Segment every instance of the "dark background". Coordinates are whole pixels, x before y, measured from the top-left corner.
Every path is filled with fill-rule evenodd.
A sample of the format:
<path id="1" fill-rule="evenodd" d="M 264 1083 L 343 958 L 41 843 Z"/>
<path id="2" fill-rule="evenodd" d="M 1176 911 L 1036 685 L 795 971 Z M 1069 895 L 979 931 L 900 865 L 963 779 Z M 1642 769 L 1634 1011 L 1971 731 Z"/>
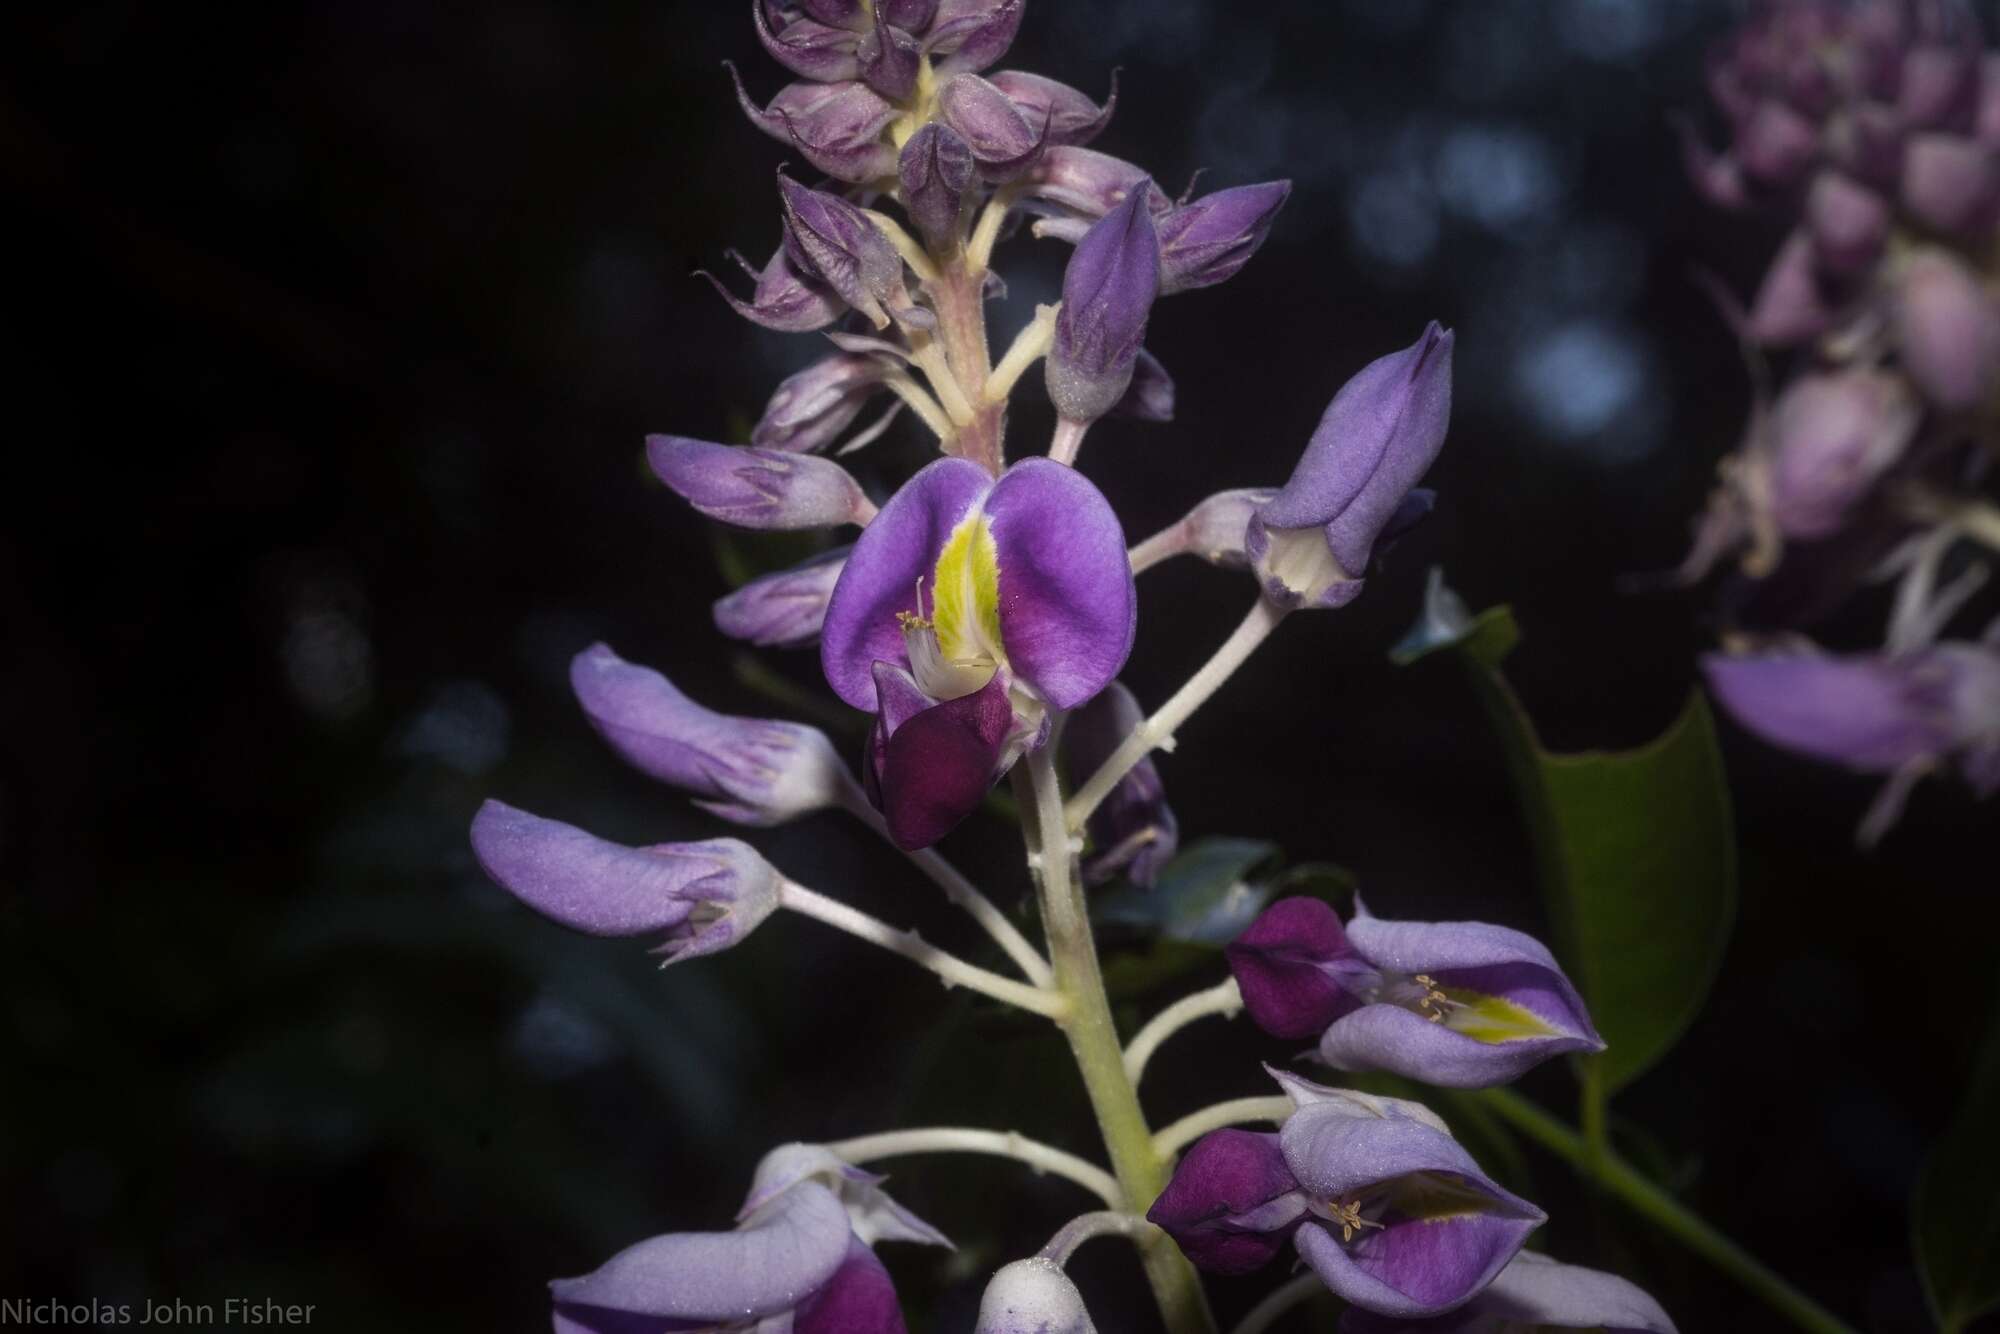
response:
<path id="1" fill-rule="evenodd" d="M 636 843 L 721 832 L 675 795 L 624 769 L 588 731 L 563 686 L 568 655 L 599 637 L 726 711 L 773 712 L 706 618 L 724 585 L 715 535 L 642 470 L 645 431 L 739 439 L 778 377 L 822 346 L 749 327 L 688 274 L 736 244 L 761 261 L 778 237 L 771 174 L 785 154 L 737 115 L 720 60 L 737 59 L 760 99 L 782 87 L 738 3 L 439 6 L 418 1 L 217 9 L 86 2 L 13 17 L 1 37 L 0 173 L 12 241 L 3 348 L 12 410 L 0 553 L 0 1059 L 0 1295 L 132 1303 L 245 1295 L 318 1304 L 319 1329 L 524 1330 L 545 1327 L 544 1285 L 652 1232 L 723 1226 L 766 1146 L 938 1120 L 1018 1126 L 1091 1150 L 1061 1045 L 811 923 L 781 919 L 726 957 L 659 974 L 637 944 L 575 938 L 511 904 L 472 865 L 463 829 L 487 794 Z M 1008 62 L 1097 90 L 1123 65 L 1120 116 L 1096 146 L 1209 188 L 1285 174 L 1298 185 L 1264 252 L 1232 283 L 1163 304 L 1149 343 L 1179 379 L 1176 423 L 1100 427 L 1083 462 L 1141 537 L 1217 488 L 1281 481 L 1334 388 L 1437 317 L 1458 329 L 1457 407 L 1435 516 L 1350 611 L 1300 618 L 1188 727 L 1162 769 L 1188 835 L 1245 834 L 1354 869 L 1379 912 L 1537 924 L 1528 854 L 1492 736 L 1455 672 L 1386 663 L 1436 561 L 1475 607 L 1511 600 L 1528 636 L 1510 671 L 1551 742 L 1633 745 L 1675 715 L 1711 635 L 1708 593 L 1629 595 L 1618 577 L 1669 566 L 1748 402 L 1739 356 L 1691 272 L 1751 284 L 1781 224 L 1711 215 L 1682 182 L 1667 116 L 1699 105 L 1699 58 L 1731 10 L 1695 0 L 1349 0 L 1345 3 L 1040 0 Z M 1698 1209 L 1857 1326 L 1927 1329 L 1907 1247 L 1906 1196 L 1926 1143 L 1946 1125 L 1990 1003 L 1992 869 L 1971 856 L 1992 815 L 1938 783 L 1874 855 L 1849 843 L 1873 785 L 1765 750 L 1724 726 L 1745 859 L 1742 919 L 1711 1005 L 1673 1056 L 1620 1099 Z M 986 1271 L 1037 1246 L 1083 1199 L 1007 1164 L 918 1159 L 896 1165 L 899 1197 L 965 1243 L 956 1257 L 890 1249 L 915 1327 L 966 1330 Z M 1530 1158 L 1551 1249 L 1646 1283 L 1688 1331 L 1776 1327 L 1731 1282 L 1584 1197 L 1557 1163 Z M 853 824 L 828 815 L 756 839 L 791 874 L 971 950 L 930 887 Z M 1186 561 L 1146 575 L 1131 686 L 1161 700 L 1241 615 L 1248 581 Z M 1238 1021 L 1177 1038 L 1148 1087 L 1160 1119 L 1261 1085 L 1254 1061 L 1288 1054 Z M 1014 293 L 992 312 L 1003 338 L 1054 290 L 1064 251 L 1022 237 L 1000 256 Z M 945 849 L 1011 904 L 1024 882 L 1007 828 L 989 820 Z M 1140 1328 L 1128 1259 L 1107 1243 L 1081 1264 L 1104 1329 Z M 862 459 L 876 493 L 923 455 L 909 424 Z M 1013 424 L 1016 450 L 1039 449 L 1049 412 L 1032 389 Z M 1859 645 L 1881 623 L 1877 602 L 1829 633 Z M 1567 1107 L 1567 1076 L 1549 1069 L 1528 1090 Z M 1270 1283 L 1217 1285 L 1227 1315 Z M 808 653 L 781 661 L 786 679 L 814 685 Z"/>

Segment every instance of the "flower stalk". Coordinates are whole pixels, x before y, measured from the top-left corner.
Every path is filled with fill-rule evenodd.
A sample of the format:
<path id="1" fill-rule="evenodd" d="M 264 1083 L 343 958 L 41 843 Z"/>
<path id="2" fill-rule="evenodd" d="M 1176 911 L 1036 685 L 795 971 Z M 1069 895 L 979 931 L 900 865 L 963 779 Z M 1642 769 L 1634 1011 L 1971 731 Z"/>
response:
<path id="1" fill-rule="evenodd" d="M 1023 807 L 1034 812 L 1026 826 L 1058 991 L 1068 1003 L 1067 1013 L 1058 1022 L 1067 1036 L 1128 1209 L 1137 1213 L 1149 1208 L 1166 1184 L 1166 1162 L 1158 1151 L 1127 1069 L 1105 991 L 1076 863 L 1076 847 L 1068 826 L 1051 754 L 1046 748 L 1032 755 L 1016 780 Z M 1190 1263 L 1166 1235 L 1157 1233 L 1138 1241 L 1142 1262 L 1169 1334 L 1214 1334 L 1215 1324 L 1199 1281 Z"/>

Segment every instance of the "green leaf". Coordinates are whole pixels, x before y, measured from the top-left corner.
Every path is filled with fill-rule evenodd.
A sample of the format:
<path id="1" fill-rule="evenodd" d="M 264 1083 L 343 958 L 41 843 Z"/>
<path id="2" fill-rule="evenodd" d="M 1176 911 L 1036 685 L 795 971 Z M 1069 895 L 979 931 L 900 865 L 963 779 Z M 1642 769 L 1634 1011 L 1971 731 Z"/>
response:
<path id="1" fill-rule="evenodd" d="M 2000 1014 L 1995 1014 L 1969 1088 L 1952 1125 L 1933 1148 L 1912 1194 L 1913 1243 L 1928 1300 L 1944 1334 L 1957 1334 L 1981 1315 L 2000 1307 L 2000 1139 L 1994 1128 L 2000 1125 Z"/>
<path id="2" fill-rule="evenodd" d="M 1172 939 L 1218 946 L 1234 938 L 1270 897 L 1270 892 L 1250 884 L 1252 873 L 1276 862 L 1278 847 L 1266 841 L 1212 836 L 1192 843 L 1162 870 L 1157 884 L 1149 891 L 1131 885 L 1098 898 L 1094 914 L 1104 922 L 1146 928 Z"/>
<path id="3" fill-rule="evenodd" d="M 1735 915 L 1736 851 L 1727 785 L 1709 707 L 1698 689 L 1662 736 L 1634 750 L 1555 753 L 1545 748 L 1500 667 L 1521 636 L 1509 607 L 1484 611 L 1454 637 L 1418 644 L 1401 657 L 1410 662 L 1448 649 L 1466 670 L 1499 734 L 1530 832 L 1557 953 L 1580 990 L 1608 1047 L 1587 1074 L 1608 1095 L 1664 1057 L 1698 1011 L 1712 986 Z"/>

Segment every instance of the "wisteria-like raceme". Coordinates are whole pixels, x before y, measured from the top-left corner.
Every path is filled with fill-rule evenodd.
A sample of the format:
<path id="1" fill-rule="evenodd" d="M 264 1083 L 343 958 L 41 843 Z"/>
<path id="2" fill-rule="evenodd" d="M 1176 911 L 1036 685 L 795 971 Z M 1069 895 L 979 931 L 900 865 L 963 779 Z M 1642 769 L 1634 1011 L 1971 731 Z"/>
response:
<path id="1" fill-rule="evenodd" d="M 925 1126 L 771 1151 L 731 1228 L 644 1239 L 552 1290 L 558 1332 L 701 1329 L 887 1334 L 905 1325 L 878 1243 L 950 1244 L 886 1195 L 867 1162 L 939 1151 L 1002 1154 L 1072 1181 L 1100 1204 L 990 1280 L 977 1320 L 980 1331 L 1045 1334 L 1096 1327 L 1064 1267 L 1078 1244 L 1103 1233 L 1131 1238 L 1172 1334 L 1214 1328 L 1196 1268 L 1240 1275 L 1294 1252 L 1353 1332 L 1561 1327 L 1672 1331 L 1659 1305 L 1624 1280 L 1522 1250 L 1546 1214 L 1498 1185 L 1425 1103 L 1324 1086 L 1275 1069 L 1280 1095 L 1221 1104 L 1154 1134 L 1136 1092 L 1147 1058 L 1181 1023 L 1242 1008 L 1276 1037 L 1313 1040 L 1323 1066 L 1461 1090 L 1501 1084 L 1554 1057 L 1604 1049 L 1580 995 L 1541 943 L 1498 925 L 1395 921 L 1301 897 L 1272 903 L 1226 951 L 1230 977 L 1174 1006 L 1121 1049 L 1102 982 L 1083 887 L 1119 879 L 1152 887 L 1177 850 L 1180 827 L 1153 754 L 1294 611 L 1340 608 L 1360 596 L 1386 548 L 1434 505 L 1418 484 L 1441 450 L 1451 418 L 1453 334 L 1434 323 L 1339 386 L 1288 478 L 1194 500 L 1184 520 L 1133 546 L 1107 497 L 1073 465 L 1099 419 L 1172 420 L 1174 381 L 1144 343 L 1162 300 L 1225 282 L 1254 256 L 1290 192 L 1281 180 L 1173 198 L 1137 166 L 1088 146 L 1110 128 L 1116 103 L 1027 72 L 998 69 L 1023 18 L 1022 0 L 752 0 L 756 38 L 797 79 L 764 101 L 732 65 L 738 99 L 755 126 L 798 151 L 807 169 L 775 180 L 783 240 L 743 290 L 713 279 L 734 310 L 769 329 L 826 336 L 826 354 L 778 386 L 745 446 L 661 434 L 646 442 L 652 471 L 702 516 L 744 529 L 832 531 L 841 542 L 799 567 L 753 580 L 715 605 L 716 627 L 758 647 L 815 648 L 830 692 L 869 723 L 852 765 L 812 726 L 719 714 L 601 644 L 575 657 L 570 680 L 583 714 L 619 756 L 722 819 L 754 830 L 837 807 L 884 836 L 990 935 L 1011 972 L 976 965 L 813 889 L 810 866 L 778 867 L 738 839 L 629 848 L 492 800 L 471 826 L 480 864 L 522 902 L 562 924 L 597 935 L 654 937 L 669 963 L 726 949 L 785 909 L 864 938 L 983 995 L 1048 1018 L 1067 1036 L 1104 1138 L 1108 1167 L 1001 1130 Z M 1118 679 L 1139 633 L 1135 574 L 1181 554 L 1236 572 L 1246 614 L 1201 670 L 1150 713 Z M 935 850 L 1010 775 L 1018 795 L 1043 938 L 1040 944 Z M 1823 391 L 1867 400 L 1898 438 L 1881 476 L 1931 448 L 1944 423 L 1910 406 L 1964 370 L 1902 357 L 1895 368 L 1848 366 Z M 1072 245 L 1059 304 L 1036 310 L 996 361 L 989 350 L 985 307 L 1003 291 L 992 252 L 1022 224 L 1043 242 Z M 1921 305 L 1898 317 L 1905 347 L 1952 307 L 1965 259 L 1940 250 L 1877 261 L 1881 299 Z M 841 462 L 906 414 L 934 437 L 941 456 L 879 498 Z M 1038 361 L 1058 420 L 1045 454 L 1009 459 L 1008 401 Z M 1959 649 L 1936 646 L 1926 658 L 1976 712 L 1989 689 Z M 1959 755 L 1965 739 L 1947 727 L 1913 737 L 1899 754 Z M 1846 507 L 1817 494 L 1784 511 L 1837 526 Z M 1286 1287 L 1266 1314 L 1306 1294 Z M 1897 679 L 1884 698 L 1922 691 Z"/>
<path id="2" fill-rule="evenodd" d="M 1724 650 L 1705 662 L 1715 695 L 1747 729 L 1776 745 L 1888 780 L 1860 828 L 1869 843 L 1896 823 L 1911 787 L 1925 775 L 1958 773 L 1981 799 L 2000 791 L 2000 619 L 1959 639 L 1947 637 L 1987 577 L 1973 551 L 2000 550 L 2000 508 L 1994 503 L 2000 346 L 1994 241 L 2000 214 L 2000 62 L 1965 9 L 1943 0 L 1780 0 L 1766 5 L 1711 56 L 1707 83 L 1728 138 L 1716 152 L 1691 123 L 1684 127 L 1688 167 L 1701 193 L 1716 206 L 1786 217 L 1792 226 L 1746 308 L 1724 299 L 1757 372 L 1757 398 L 1740 447 L 1727 458 L 1683 574 L 1693 580 L 1731 556 L 1739 563 L 1723 601 Z M 1861 652 L 1828 652 L 1799 635 L 1873 583 L 1894 587 L 1882 641 Z"/>

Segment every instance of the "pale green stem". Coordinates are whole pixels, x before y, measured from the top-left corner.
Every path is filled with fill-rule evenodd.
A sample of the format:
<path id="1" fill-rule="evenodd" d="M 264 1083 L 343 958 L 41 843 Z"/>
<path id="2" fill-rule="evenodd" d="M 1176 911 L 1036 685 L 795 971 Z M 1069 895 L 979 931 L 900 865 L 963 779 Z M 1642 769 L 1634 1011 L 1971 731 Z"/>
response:
<path id="1" fill-rule="evenodd" d="M 1125 1048 L 1124 1063 L 1128 1077 L 1136 1085 L 1140 1082 L 1145 1068 L 1153 1054 L 1164 1041 L 1185 1026 L 1209 1015 L 1231 1017 L 1241 1010 L 1243 1002 L 1239 986 L 1233 977 L 1213 987 L 1191 994 L 1172 1004 L 1141 1028 Z"/>
<path id="2" fill-rule="evenodd" d="M 1130 770 L 1156 747 L 1172 750 L 1174 731 L 1220 688 L 1282 621 L 1287 611 L 1261 596 L 1243 621 L 1207 663 L 1153 715 L 1139 726 L 1072 797 L 1065 810 L 1069 829 L 1080 830 L 1087 818 Z"/>
<path id="3" fill-rule="evenodd" d="M 788 880 L 780 884 L 780 905 L 903 956 L 937 974 L 949 986 L 963 986 L 1009 1004 L 1054 1019 L 1062 1019 L 1074 1007 L 1060 992 L 1018 982 L 971 964 L 923 940 L 916 932 L 897 929 L 875 918 Z"/>
<path id="4" fill-rule="evenodd" d="M 1071 465 L 1075 463 L 1091 423 L 1059 418 L 1053 433 L 1047 457 L 1056 462 Z"/>
<path id="5" fill-rule="evenodd" d="M 1148 538 L 1130 549 L 1128 556 L 1132 572 L 1136 575 L 1175 556 L 1184 554 L 1189 550 L 1184 520 Z"/>
<path id="6" fill-rule="evenodd" d="M 1261 1334 L 1295 1306 L 1317 1294 L 1328 1291 L 1316 1273 L 1307 1272 L 1290 1280 L 1270 1294 L 1242 1318 L 1231 1334 Z"/>
<path id="7" fill-rule="evenodd" d="M 1129 1212 L 1144 1213 L 1166 1184 L 1166 1164 L 1158 1153 L 1124 1061 L 1105 990 L 1075 862 L 1077 845 L 1068 832 L 1050 746 L 1041 748 L 1016 769 L 1024 809 L 1033 813 L 1026 827 L 1058 989 L 1069 1002 L 1068 1014 L 1059 1022 L 1068 1038 Z M 1214 1324 L 1199 1279 L 1176 1245 L 1162 1233 L 1138 1241 L 1143 1264 L 1169 1334 L 1213 1334 Z"/>
<path id="8" fill-rule="evenodd" d="M 984 401 L 990 405 L 1004 404 L 1022 375 L 1046 354 L 1052 342 L 1054 323 L 1060 305 L 1037 306 L 1035 318 L 1022 329 L 993 371 L 983 391 Z"/>
<path id="9" fill-rule="evenodd" d="M 1035 1170 L 1060 1176 L 1085 1188 L 1114 1208 L 1122 1202 L 1123 1192 L 1117 1180 L 1101 1168 L 1081 1158 L 1012 1132 L 960 1127 L 935 1127 L 902 1130 L 851 1138 L 826 1145 L 833 1153 L 856 1166 L 885 1158 L 946 1153 L 967 1153 L 1003 1157 L 1024 1163 Z"/>
<path id="10" fill-rule="evenodd" d="M 1057 1232 L 1041 1250 L 1038 1255 L 1059 1265 L 1066 1265 L 1076 1250 L 1085 1243 L 1100 1236 L 1117 1235 L 1139 1240 L 1157 1232 L 1154 1226 L 1141 1216 L 1115 1209 L 1084 1214 L 1072 1220 Z"/>
<path id="11" fill-rule="evenodd" d="M 918 417 L 938 438 L 942 445 L 949 445 L 955 438 L 957 430 L 935 398 L 909 375 L 898 373 L 885 376 L 882 383 L 915 412 Z"/>
<path id="12" fill-rule="evenodd" d="M 1849 1326 L 1775 1274 L 1753 1256 L 1611 1152 L 1597 1153 L 1583 1135 L 1509 1089 L 1488 1089 L 1476 1097 L 1528 1137 L 1565 1160 L 1626 1205 L 1730 1276 L 1801 1329 L 1820 1334 L 1857 1334 Z"/>
<path id="13" fill-rule="evenodd" d="M 1256 1122 L 1282 1123 L 1296 1108 L 1290 1098 L 1271 1095 L 1230 1100 L 1201 1109 L 1165 1127 L 1153 1137 L 1154 1150 L 1163 1158 L 1170 1158 L 1197 1139 L 1213 1130 L 1234 1125 Z"/>
<path id="14" fill-rule="evenodd" d="M 1048 987 L 1053 981 L 1053 972 L 1047 960 L 994 903 L 934 849 L 926 849 L 906 853 L 914 864 L 936 883 L 951 904 L 967 912 L 1037 987 Z M 886 824 L 858 786 L 850 780 L 842 794 L 842 806 L 885 839 L 888 835 Z"/>

